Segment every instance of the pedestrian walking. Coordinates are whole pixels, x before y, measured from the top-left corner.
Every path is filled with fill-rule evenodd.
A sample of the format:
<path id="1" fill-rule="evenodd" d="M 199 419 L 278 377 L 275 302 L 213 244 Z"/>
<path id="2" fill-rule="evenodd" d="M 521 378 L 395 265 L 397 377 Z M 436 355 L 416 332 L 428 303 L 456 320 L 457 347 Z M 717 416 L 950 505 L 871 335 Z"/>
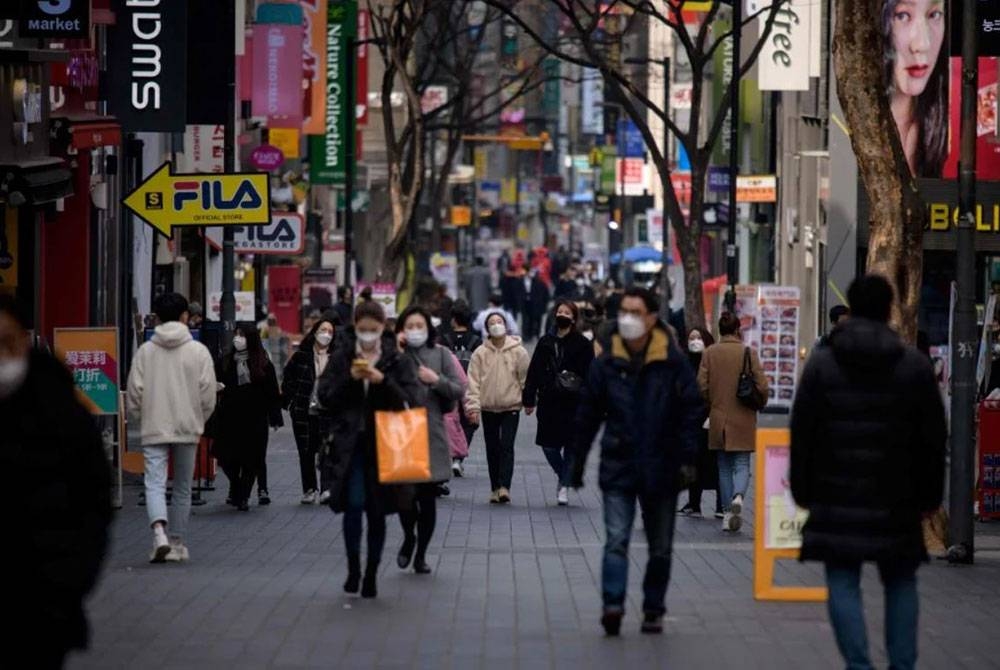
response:
<path id="1" fill-rule="evenodd" d="M 603 627 L 607 635 L 618 636 L 624 612 L 629 563 L 628 551 L 637 501 L 641 507 L 649 555 L 643 582 L 643 619 L 641 630 L 646 633 L 662 633 L 666 591 L 669 583 L 677 495 L 692 479 L 697 446 L 697 434 L 703 411 L 694 373 L 663 322 L 657 319 L 659 305 L 656 296 L 645 288 L 634 287 L 625 291 L 618 320 L 602 347 L 603 352 L 590 367 L 576 416 L 577 434 L 571 481 L 576 489 L 582 487 L 586 457 L 603 423 L 599 483 L 603 498 L 606 537 L 602 566 Z"/>
<path id="2" fill-rule="evenodd" d="M 452 309 L 451 332 L 445 337 L 445 345 L 450 348 L 458 360 L 464 373 L 467 375 L 472 356 L 476 349 L 482 345 L 483 341 L 478 332 L 472 328 L 472 316 L 468 304 L 463 301 L 457 301 Z M 471 445 L 472 438 L 477 429 L 477 425 L 472 423 L 464 410 L 466 397 L 459 412 L 460 422 L 465 435 L 466 443 Z M 452 459 L 452 474 L 456 477 L 464 476 L 463 463 L 465 456 L 460 456 Z"/>
<path id="3" fill-rule="evenodd" d="M 703 490 L 717 490 L 719 478 L 716 454 L 708 448 L 708 411 L 707 406 L 703 412 L 701 427 L 698 432 L 698 451 L 696 463 L 696 478 L 689 488 L 688 501 L 678 512 L 685 516 L 701 516 L 701 503 Z M 705 350 L 714 344 L 714 339 L 708 330 L 702 327 L 694 327 L 688 332 L 687 353 L 689 363 L 694 371 L 700 370 L 700 365 Z M 724 519 L 721 495 L 716 494 L 715 518 Z"/>
<path id="4" fill-rule="evenodd" d="M 329 469 L 329 454 L 325 452 L 326 440 L 331 434 L 331 412 L 318 401 L 318 382 L 329 363 L 337 328 L 332 316 L 316 322 L 290 360 L 284 372 L 282 386 L 282 399 L 291 417 L 299 460 L 302 492 L 301 504 L 328 503 L 330 494 Z M 321 475 L 317 479 L 317 468 Z"/>
<path id="5" fill-rule="evenodd" d="M 756 446 L 757 412 L 765 406 L 768 396 L 768 383 L 756 352 L 742 343 L 739 318 L 731 312 L 723 312 L 719 320 L 720 341 L 704 352 L 698 373 L 698 381 L 701 392 L 709 406 L 709 449 L 717 453 L 719 482 L 718 491 L 723 507 L 723 532 L 737 532 L 741 529 L 743 504 L 750 480 L 750 457 Z M 739 398 L 739 390 L 744 376 L 751 388 L 751 397 Z"/>
<path id="6" fill-rule="evenodd" d="M 469 369 L 469 383 L 466 407 L 470 423 L 483 425 L 491 487 L 490 503 L 509 504 L 514 462 L 514 446 L 529 362 L 529 357 L 519 338 L 508 334 L 509 323 L 501 311 L 494 311 L 484 320 L 490 338 L 473 353 Z"/>
<path id="7" fill-rule="evenodd" d="M 541 338 L 531 359 L 523 394 L 525 413 L 530 416 L 537 407 L 538 425 L 536 440 L 557 477 L 557 505 L 568 506 L 568 488 L 571 484 L 569 466 L 572 454 L 574 432 L 566 428 L 573 425 L 583 385 L 594 357 L 593 343 L 576 330 L 580 312 L 574 302 L 561 300 L 556 304 L 554 328 Z"/>
<path id="8" fill-rule="evenodd" d="M 261 338 L 269 358 L 277 375 L 278 384 L 281 384 L 283 371 L 290 357 L 290 342 L 288 336 L 279 325 L 275 315 L 271 314 L 267 316 L 266 325 L 261 332 Z"/>
<path id="9" fill-rule="evenodd" d="M 198 442 L 204 432 L 205 423 L 216 407 L 217 382 L 211 354 L 205 346 L 193 339 L 187 326 L 189 302 L 179 293 L 167 293 L 156 297 L 154 311 L 159 321 L 152 338 L 137 350 L 127 382 L 128 411 L 139 423 L 144 459 L 145 501 L 154 539 L 151 563 L 188 560 L 189 552 L 184 542 L 191 505 L 191 488 Z M 168 459 L 173 456 L 172 502 L 168 517 L 166 490 Z"/>
<path id="10" fill-rule="evenodd" d="M 448 353 L 452 361 L 452 367 L 455 371 L 461 383 L 463 390 L 462 397 L 444 417 L 445 426 L 449 443 L 452 468 L 452 476 L 462 477 L 462 463 L 469 453 L 469 443 L 463 423 L 465 398 L 468 385 L 468 377 L 456 355 L 449 348 Z M 456 463 L 458 466 L 456 474 Z"/>
<path id="11" fill-rule="evenodd" d="M 332 414 L 331 481 L 329 504 L 334 513 L 343 513 L 343 533 L 348 563 L 348 575 L 344 585 L 345 592 L 353 594 L 361 590 L 362 597 L 373 598 L 377 596 L 377 572 L 385 541 L 386 525 L 385 516 L 399 511 L 398 498 L 403 487 L 381 485 L 378 480 L 374 413 L 381 410 L 397 410 L 423 406 L 426 392 L 418 377 L 413 360 L 399 352 L 395 335 L 385 329 L 386 317 L 380 304 L 369 300 L 355 309 L 354 327 L 349 329 L 320 378 L 317 400 Z M 367 518 L 367 561 L 362 585 L 360 550 L 363 518 Z"/>
<path id="12" fill-rule="evenodd" d="M 472 311 L 477 313 L 486 308 L 491 294 L 492 280 L 491 273 L 482 256 L 476 256 L 474 266 L 465 272 L 464 285 L 467 299 Z"/>
<path id="13" fill-rule="evenodd" d="M 507 334 L 513 336 L 519 336 L 519 331 L 515 315 L 503 308 L 503 297 L 499 294 L 493 294 L 489 300 L 489 306 L 478 314 L 472 328 L 482 335 L 481 336 L 484 341 L 488 340 L 490 336 L 486 322 L 487 317 L 494 313 L 500 313 L 504 318 Z"/>
<path id="14" fill-rule="evenodd" d="M 436 502 L 439 485 L 449 481 L 451 473 L 451 447 L 444 419 L 445 414 L 454 411 L 465 392 L 465 387 L 452 364 L 452 355 L 449 350 L 436 342 L 436 331 L 430 320 L 430 315 L 423 307 L 413 306 L 403 312 L 397 322 L 396 331 L 405 354 L 416 365 L 418 380 L 428 388 L 427 409 L 431 473 L 431 482 L 417 484 L 413 509 L 400 511 L 400 519 L 405 539 L 397 557 L 397 564 L 402 569 L 408 568 L 412 560 L 414 572 L 418 574 L 428 574 L 432 571 L 426 561 L 426 552 L 436 525 Z"/>
<path id="15" fill-rule="evenodd" d="M 353 291 L 352 287 L 342 285 L 337 288 L 337 302 L 332 309 L 340 319 L 341 324 L 350 324 L 353 320 Z"/>
<path id="16" fill-rule="evenodd" d="M 863 562 L 877 563 L 886 598 L 885 635 L 891 669 L 910 670 L 916 666 L 918 602 L 916 568 L 928 559 L 920 520 L 937 510 L 943 497 L 945 444 L 947 437 L 945 414 L 930 361 L 912 347 L 906 346 L 888 324 L 893 298 L 892 286 L 881 276 L 868 275 L 855 280 L 847 293 L 852 317 L 838 327 L 828 346 L 817 349 L 808 361 L 797 390 L 791 420 L 791 490 L 797 504 L 810 512 L 804 529 L 800 560 L 824 561 L 829 592 L 828 609 L 837 644 L 849 668 L 871 669 L 859 578 Z"/>
<path id="17" fill-rule="evenodd" d="M 226 502 L 242 511 L 248 511 L 253 485 L 257 481 L 259 506 L 271 504 L 267 481 L 266 458 L 269 428 L 277 428 L 283 425 L 280 394 L 275 371 L 256 329 L 250 324 L 236 327 L 231 350 L 224 357 L 221 375 L 222 388 L 216 411 L 213 451 L 229 481 L 229 494 Z"/>
<path id="18" fill-rule="evenodd" d="M 542 324 L 550 299 L 550 295 L 548 287 L 537 269 L 533 269 L 526 280 L 528 297 L 525 310 L 524 327 L 524 337 L 527 342 L 538 338 L 542 328 Z"/>
<path id="19" fill-rule="evenodd" d="M 1 296 L 0 301 L 0 453 L 0 509 L 4 510 L 4 532 L 8 548 L 0 562 L 4 580 L 4 604 L 12 610 L 0 634 L 4 657 L 10 667 L 61 668 L 70 649 L 86 649 L 89 641 L 88 624 L 82 602 L 96 584 L 105 555 L 111 518 L 111 475 L 100 432 L 94 419 L 78 401 L 71 375 L 49 353 L 31 349 L 26 313 L 13 297 Z"/>

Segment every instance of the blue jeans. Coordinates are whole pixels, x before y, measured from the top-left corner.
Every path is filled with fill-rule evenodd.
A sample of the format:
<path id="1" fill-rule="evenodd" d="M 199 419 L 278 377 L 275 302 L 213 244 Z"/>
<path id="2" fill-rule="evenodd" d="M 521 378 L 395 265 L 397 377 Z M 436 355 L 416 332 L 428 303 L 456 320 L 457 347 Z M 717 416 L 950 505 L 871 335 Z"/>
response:
<path id="1" fill-rule="evenodd" d="M 729 512 L 732 499 L 737 495 L 746 496 L 749 484 L 750 474 L 750 452 L 736 452 L 718 451 L 719 484 L 718 494 L 721 498 L 723 510 Z"/>
<path id="2" fill-rule="evenodd" d="M 885 626 L 886 644 L 891 670 L 911 670 L 916 666 L 917 651 L 918 594 L 916 584 L 916 565 L 912 563 L 884 562 L 878 565 L 885 593 Z M 861 563 L 826 563 L 826 575 L 829 592 L 828 609 L 838 646 L 847 664 L 848 670 L 873 670 L 868 653 L 868 642 L 860 586 Z"/>
<path id="3" fill-rule="evenodd" d="M 570 451 L 568 447 L 563 447 L 553 448 L 543 447 L 543 452 L 549 464 L 557 476 L 560 487 L 568 487 L 570 475 L 569 470 L 569 465 Z"/>
<path id="4" fill-rule="evenodd" d="M 368 496 L 375 495 L 375 491 L 369 491 L 366 479 L 366 458 L 360 448 L 353 454 L 346 482 L 346 507 L 343 520 L 343 532 L 347 555 L 352 565 L 360 560 L 360 548 L 362 532 L 362 516 L 367 516 L 368 525 L 367 532 L 367 563 L 378 565 L 382 554 L 386 533 L 386 517 L 376 510 L 377 506 L 371 503 Z"/>
<path id="5" fill-rule="evenodd" d="M 602 568 L 602 587 L 604 608 L 623 610 L 627 590 L 629 559 L 628 550 L 634 521 L 637 499 L 642 508 L 644 527 L 648 545 L 648 560 L 643 585 L 644 597 L 643 608 L 645 612 L 662 615 L 665 611 L 665 597 L 670 575 L 676 501 L 676 493 L 654 496 L 639 496 L 633 493 L 617 491 L 605 491 L 603 495 L 606 536 Z"/>
<path id="6" fill-rule="evenodd" d="M 159 444 L 143 446 L 144 462 L 144 478 L 146 506 L 151 527 L 158 522 L 166 523 L 166 531 L 172 538 L 183 539 L 190 514 L 192 483 L 194 473 L 197 444 Z M 166 501 L 166 489 L 169 456 L 172 451 L 174 474 L 172 482 L 172 503 L 168 513 Z"/>

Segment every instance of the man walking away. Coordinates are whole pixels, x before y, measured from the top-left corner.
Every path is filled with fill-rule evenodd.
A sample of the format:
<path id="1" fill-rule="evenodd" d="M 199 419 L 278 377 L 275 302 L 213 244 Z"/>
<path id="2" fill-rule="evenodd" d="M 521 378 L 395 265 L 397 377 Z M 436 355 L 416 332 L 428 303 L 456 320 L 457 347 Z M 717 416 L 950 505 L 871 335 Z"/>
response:
<path id="1" fill-rule="evenodd" d="M 839 328 L 830 345 L 816 350 L 807 363 L 796 395 L 791 424 L 791 487 L 796 503 L 809 511 L 800 559 L 824 561 L 829 591 L 828 609 L 839 648 L 850 669 L 871 669 L 859 580 L 863 562 L 877 562 L 885 592 L 886 612 L 886 645 L 892 669 L 909 670 L 916 665 L 918 601 L 915 571 L 927 559 L 920 518 L 938 508 L 942 500 L 946 430 L 945 415 L 930 361 L 904 343 L 887 324 L 894 295 L 886 279 L 871 274 L 855 280 L 848 293 L 852 317 Z"/>
<path id="2" fill-rule="evenodd" d="M 483 257 L 477 256 L 475 260 L 475 265 L 467 270 L 464 278 L 465 290 L 469 305 L 474 312 L 478 312 L 486 308 L 491 294 L 492 280 L 491 274 L 486 265 Z"/>
<path id="3" fill-rule="evenodd" d="M 831 331 L 821 336 L 817 341 L 816 346 L 825 346 L 829 344 L 832 331 L 847 321 L 850 317 L 850 311 L 846 306 L 838 304 L 831 308 L 828 313 Z"/>
<path id="4" fill-rule="evenodd" d="M 193 340 L 188 328 L 188 301 L 179 293 L 167 293 L 158 297 L 154 304 L 154 311 L 160 322 L 151 341 L 142 345 L 136 353 L 128 379 L 128 410 L 140 420 L 145 469 L 144 474 L 146 505 L 155 540 L 150 562 L 185 561 L 189 555 L 183 541 L 191 506 L 191 489 L 197 445 L 207 420 L 215 408 L 217 387 L 212 358 L 205 346 Z M 168 458 L 172 452 L 174 469 L 172 505 L 167 519 L 166 490 Z"/>
<path id="5" fill-rule="evenodd" d="M 659 305 L 654 293 L 642 288 L 630 288 L 624 295 L 617 324 L 602 347 L 603 353 L 591 364 L 576 417 L 578 428 L 572 480 L 574 488 L 581 488 L 586 457 L 602 423 L 605 427 L 602 439 L 599 483 L 603 497 L 606 538 L 602 568 L 603 614 L 601 622 L 608 636 L 618 635 L 624 611 L 629 560 L 628 553 L 637 499 L 641 506 L 649 554 L 643 586 L 644 594 L 642 632 L 661 633 L 670 568 L 677 494 L 692 481 L 703 409 L 693 371 L 664 324 L 657 319 Z"/>

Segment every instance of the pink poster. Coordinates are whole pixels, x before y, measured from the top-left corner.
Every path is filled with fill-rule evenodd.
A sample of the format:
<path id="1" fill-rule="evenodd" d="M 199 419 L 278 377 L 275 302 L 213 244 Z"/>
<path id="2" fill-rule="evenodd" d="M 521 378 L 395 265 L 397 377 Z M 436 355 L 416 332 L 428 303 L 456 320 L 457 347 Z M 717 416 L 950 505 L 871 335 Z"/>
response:
<path id="1" fill-rule="evenodd" d="M 270 125 L 277 127 L 297 127 L 301 125 L 303 107 L 302 68 L 303 32 L 301 26 L 284 24 L 255 24 L 253 36 L 253 84 L 252 107 L 254 116 L 267 116 Z"/>

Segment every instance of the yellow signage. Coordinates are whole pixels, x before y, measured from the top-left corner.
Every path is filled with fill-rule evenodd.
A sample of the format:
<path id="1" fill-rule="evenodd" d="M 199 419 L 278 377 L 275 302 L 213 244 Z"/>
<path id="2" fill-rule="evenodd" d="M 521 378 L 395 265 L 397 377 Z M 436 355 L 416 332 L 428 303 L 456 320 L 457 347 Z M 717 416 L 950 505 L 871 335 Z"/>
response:
<path id="1" fill-rule="evenodd" d="M 472 213 L 471 207 L 465 206 L 451 206 L 451 223 L 455 226 L 466 226 L 471 225 Z"/>
<path id="2" fill-rule="evenodd" d="M 959 214 L 959 207 L 943 203 L 930 203 L 928 207 L 929 223 L 929 230 L 934 231 L 947 232 L 951 227 L 956 226 Z M 975 232 L 994 233 L 1000 232 L 1000 203 L 994 203 L 985 205 L 981 204 L 976 205 L 975 219 L 976 221 Z"/>
<path id="3" fill-rule="evenodd" d="M 300 157 L 300 133 L 298 129 L 294 128 L 268 128 L 268 135 L 269 143 L 276 148 L 280 149 L 286 159 L 294 159 Z"/>
<path id="4" fill-rule="evenodd" d="M 187 226 L 264 225 L 271 222 L 268 174 L 263 173 L 211 174 L 173 174 L 168 161 L 122 200 L 125 207 L 165 236 L 170 236 L 174 226 Z"/>

